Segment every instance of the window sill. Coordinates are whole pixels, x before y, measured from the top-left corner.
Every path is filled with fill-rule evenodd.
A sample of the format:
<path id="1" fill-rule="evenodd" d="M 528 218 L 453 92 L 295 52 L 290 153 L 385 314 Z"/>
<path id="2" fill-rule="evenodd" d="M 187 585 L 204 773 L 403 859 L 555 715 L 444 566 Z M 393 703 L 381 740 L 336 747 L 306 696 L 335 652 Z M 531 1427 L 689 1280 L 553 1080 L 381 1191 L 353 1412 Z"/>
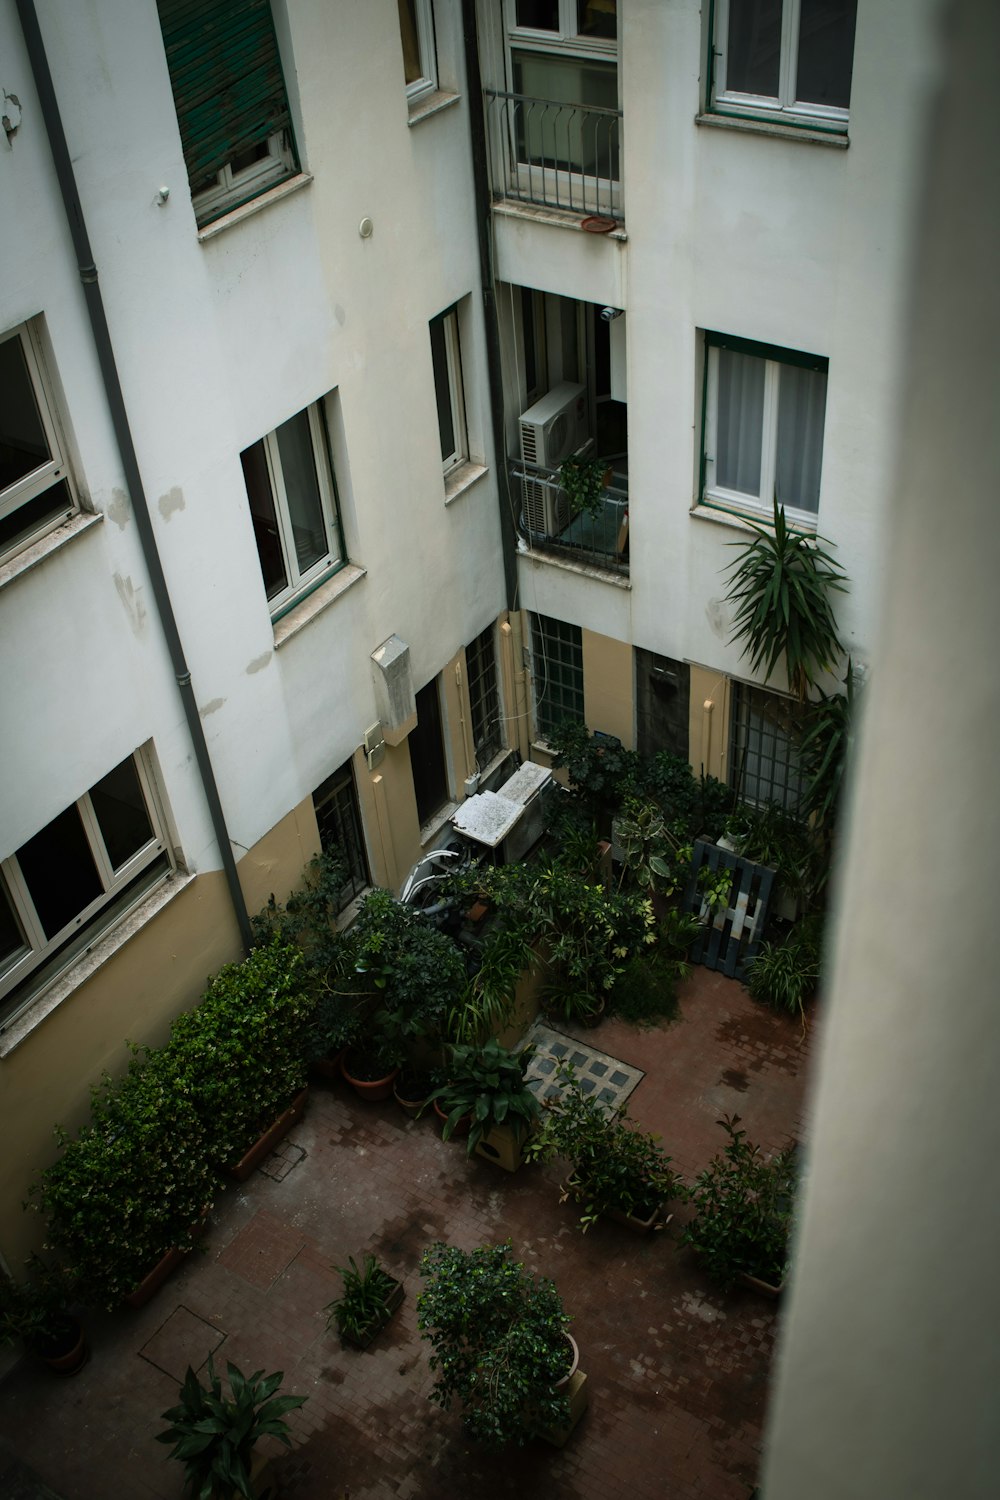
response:
<path id="1" fill-rule="evenodd" d="M 710 505 L 697 504 L 688 512 L 693 519 L 710 522 L 741 531 L 745 534 L 757 535 L 760 526 L 772 531 L 773 514 L 762 511 L 758 517 L 751 517 Z M 805 536 L 814 536 L 816 532 L 816 525 L 806 526 L 796 522 L 789 521 L 789 529 Z"/>
<path id="2" fill-rule="evenodd" d="M 300 602 L 274 623 L 274 647 L 278 649 L 351 588 L 355 584 L 366 576 L 367 569 L 353 564 L 347 564 L 339 569 L 331 578 L 317 587 Z"/>
<path id="3" fill-rule="evenodd" d="M 101 524 L 104 518 L 103 513 L 80 512 L 63 522 L 60 526 L 31 543 L 22 551 L 6 559 L 0 566 L 0 589 L 6 587 L 47 560 L 52 555 L 84 533 Z"/>
<path id="4" fill-rule="evenodd" d="M 513 198 L 503 198 L 492 203 L 493 214 L 498 217 L 508 217 L 550 224 L 588 234 L 590 238 L 627 242 L 628 238 L 624 223 L 617 228 L 600 235 L 592 236 L 582 229 L 583 220 L 589 215 L 529 204 Z"/>
<path id="5" fill-rule="evenodd" d="M 450 504 L 469 489 L 481 478 L 489 472 L 487 466 L 467 461 L 457 465 L 444 477 L 445 493 L 445 505 Z"/>
<path id="6" fill-rule="evenodd" d="M 6 1057 L 32 1033 L 34 1029 L 107 963 L 129 940 L 130 940 L 197 878 L 192 874 L 176 871 L 169 874 L 136 906 L 124 915 L 114 927 L 95 940 L 92 946 L 9 1021 L 0 1034 L 0 1058 Z"/>
<path id="7" fill-rule="evenodd" d="M 426 852 L 436 846 L 434 841 L 459 809 L 459 802 L 449 801 L 436 811 L 427 822 L 420 826 L 420 841 L 422 850 Z"/>
<path id="8" fill-rule="evenodd" d="M 597 580 L 626 591 L 631 590 L 631 582 L 629 577 L 609 569 L 605 570 L 596 565 L 575 561 L 565 557 L 539 549 L 531 548 L 519 538 L 518 551 L 518 558 L 536 565 L 543 565 Z"/>
<path id="9" fill-rule="evenodd" d="M 462 95 L 456 93 L 439 89 L 424 95 L 408 104 L 408 125 L 412 127 L 458 103 Z"/>
<path id="10" fill-rule="evenodd" d="M 312 174 L 300 173 L 266 190 L 256 197 L 198 229 L 198 241 L 204 243 L 259 212 L 299 191 L 312 183 Z"/>
<path id="11" fill-rule="evenodd" d="M 700 113 L 694 117 L 696 125 L 739 131 L 799 142 L 804 144 L 846 150 L 850 142 L 847 132 L 838 132 L 794 126 L 775 120 L 762 119 L 719 112 Z"/>

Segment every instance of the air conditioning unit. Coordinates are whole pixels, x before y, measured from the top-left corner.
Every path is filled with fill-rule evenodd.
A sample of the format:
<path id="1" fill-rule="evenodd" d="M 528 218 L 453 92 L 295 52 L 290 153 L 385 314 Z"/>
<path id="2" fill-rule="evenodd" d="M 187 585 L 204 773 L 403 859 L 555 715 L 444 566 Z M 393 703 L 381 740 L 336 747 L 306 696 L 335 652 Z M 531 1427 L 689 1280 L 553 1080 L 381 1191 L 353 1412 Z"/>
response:
<path id="1" fill-rule="evenodd" d="M 557 468 L 563 460 L 578 449 L 588 438 L 585 388 L 578 384 L 562 382 L 551 390 L 520 417 L 521 458 L 526 463 L 549 469 Z"/>
<path id="2" fill-rule="evenodd" d="M 551 484 L 525 477 L 521 481 L 521 504 L 523 523 L 526 530 L 535 536 L 557 537 L 569 523 L 569 501 L 565 491 Z"/>

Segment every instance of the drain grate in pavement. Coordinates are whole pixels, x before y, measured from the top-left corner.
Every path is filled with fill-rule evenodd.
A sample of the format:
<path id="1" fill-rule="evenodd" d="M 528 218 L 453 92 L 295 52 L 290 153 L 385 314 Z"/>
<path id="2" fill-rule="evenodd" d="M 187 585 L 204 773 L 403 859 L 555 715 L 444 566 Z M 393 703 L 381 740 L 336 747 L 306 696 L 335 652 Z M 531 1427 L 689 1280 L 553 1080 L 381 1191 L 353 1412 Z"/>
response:
<path id="1" fill-rule="evenodd" d="M 535 1054 L 527 1070 L 526 1081 L 540 1099 L 551 1097 L 560 1091 L 556 1071 L 561 1064 L 572 1065 L 578 1082 L 585 1093 L 592 1094 L 610 1110 L 624 1103 L 644 1076 L 644 1072 L 588 1045 L 537 1020 L 528 1032 L 527 1043 L 535 1045 Z"/>
<path id="2" fill-rule="evenodd" d="M 261 1173 L 276 1181 L 282 1181 L 296 1165 L 305 1159 L 307 1153 L 304 1149 L 287 1140 L 281 1143 L 267 1158 L 259 1169 Z"/>

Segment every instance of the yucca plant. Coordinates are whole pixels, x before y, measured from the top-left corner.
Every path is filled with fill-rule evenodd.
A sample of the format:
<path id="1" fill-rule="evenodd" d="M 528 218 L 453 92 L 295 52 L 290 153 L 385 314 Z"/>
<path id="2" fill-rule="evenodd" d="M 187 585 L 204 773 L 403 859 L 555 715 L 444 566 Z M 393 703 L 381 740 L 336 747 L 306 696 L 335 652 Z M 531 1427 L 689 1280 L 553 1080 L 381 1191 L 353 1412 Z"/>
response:
<path id="1" fill-rule="evenodd" d="M 832 591 L 847 591 L 846 576 L 821 543 L 830 546 L 823 537 L 809 537 L 790 528 L 775 496 L 772 527 L 750 523 L 757 534 L 731 565 L 726 600 L 736 606 L 732 639 L 744 641 L 743 655 L 749 655 L 754 672 L 764 666 L 767 681 L 784 652 L 790 690 L 803 702 L 820 674 L 831 669 L 843 654 L 830 597 Z"/>
<path id="2" fill-rule="evenodd" d="M 852 739 L 856 700 L 852 662 L 849 658 L 844 682 L 845 692 L 829 695 L 822 693 L 817 701 L 810 706 L 808 720 L 798 749 L 807 777 L 803 811 L 808 815 L 814 815 L 821 829 L 828 831 L 836 824 L 847 761 Z"/>
<path id="3" fill-rule="evenodd" d="M 208 1362 L 208 1387 L 203 1386 L 190 1365 L 180 1390 L 181 1402 L 161 1415 L 171 1426 L 156 1435 L 156 1441 L 175 1444 L 170 1455 L 186 1465 L 186 1483 L 194 1500 L 253 1500 L 250 1472 L 252 1448 L 262 1436 L 274 1436 L 290 1447 L 285 1413 L 303 1405 L 306 1396 L 275 1396 L 284 1375 L 281 1371 L 265 1376 L 262 1369 L 247 1377 L 231 1362 L 226 1365 L 232 1399 L 226 1400 L 210 1355 Z"/>

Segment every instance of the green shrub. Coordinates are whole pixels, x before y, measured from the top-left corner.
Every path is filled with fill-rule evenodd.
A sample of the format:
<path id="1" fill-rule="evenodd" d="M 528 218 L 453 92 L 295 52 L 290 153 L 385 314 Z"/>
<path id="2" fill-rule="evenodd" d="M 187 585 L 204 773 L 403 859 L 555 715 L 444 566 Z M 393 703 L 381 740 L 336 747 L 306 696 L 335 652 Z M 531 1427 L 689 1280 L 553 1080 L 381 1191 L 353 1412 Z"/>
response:
<path id="1" fill-rule="evenodd" d="M 84 1300 L 113 1309 L 172 1246 L 190 1247 L 200 1213 L 213 1199 L 215 1187 L 209 1136 L 204 1121 L 192 1101 L 177 1091 L 174 1070 L 162 1051 L 141 1054 L 136 1048 L 126 1075 L 117 1081 L 107 1076 L 92 1090 L 91 1121 L 73 1138 L 57 1126 L 61 1152 L 32 1191 L 32 1206 L 48 1215 L 47 1244 L 58 1251 L 68 1274 Z"/>
<path id="2" fill-rule="evenodd" d="M 163 1058 L 178 1096 L 190 1103 L 201 1122 L 211 1162 L 221 1167 L 239 1158 L 305 1084 L 304 1037 L 315 1004 L 304 988 L 304 962 L 300 951 L 277 936 L 265 947 L 255 949 L 244 961 L 223 967 L 210 983 L 201 1004 L 175 1019 Z"/>
<path id="3" fill-rule="evenodd" d="M 681 1234 L 680 1243 L 692 1246 L 712 1278 L 728 1289 L 744 1273 L 778 1286 L 786 1271 L 795 1185 L 795 1147 L 787 1147 L 769 1160 L 739 1127 L 739 1115 L 718 1120 L 728 1138 L 724 1149 L 696 1179 L 689 1195 L 697 1213 Z"/>
<path id="4" fill-rule="evenodd" d="M 746 984 L 753 999 L 769 1004 L 776 1009 L 804 1016 L 804 1005 L 816 990 L 820 977 L 821 956 L 820 943 L 820 918 L 810 916 L 797 923 L 783 943 L 763 942 L 756 956 L 748 961 Z"/>

